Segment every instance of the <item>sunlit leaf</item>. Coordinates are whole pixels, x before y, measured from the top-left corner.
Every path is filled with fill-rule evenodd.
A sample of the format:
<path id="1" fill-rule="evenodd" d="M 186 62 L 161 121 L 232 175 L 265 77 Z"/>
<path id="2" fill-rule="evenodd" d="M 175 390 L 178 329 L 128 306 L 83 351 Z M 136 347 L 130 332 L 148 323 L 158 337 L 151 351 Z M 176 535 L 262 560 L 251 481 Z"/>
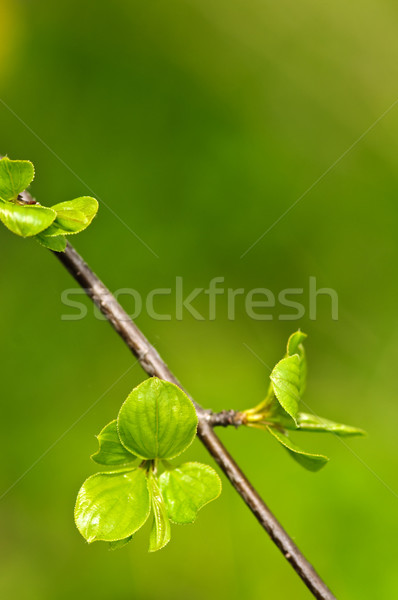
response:
<path id="1" fill-rule="evenodd" d="M 300 347 L 304 341 L 308 336 L 302 331 L 299 330 L 290 335 L 288 340 L 287 347 L 287 355 L 290 356 L 294 354 L 299 354 L 300 350 Z"/>
<path id="2" fill-rule="evenodd" d="M 175 385 L 157 378 L 150 378 L 134 389 L 123 404 L 118 417 L 118 426 L 119 438 L 126 449 L 144 459 L 162 458 L 166 459 L 178 456 L 191 444 L 195 437 L 197 425 L 197 416 L 193 404 L 186 395 Z"/>
<path id="3" fill-rule="evenodd" d="M 130 536 L 144 524 L 150 514 L 150 499 L 145 471 L 141 467 L 137 469 L 105 473 L 97 473 L 86 480 L 79 492 L 75 508 L 75 520 L 77 527 L 82 535 L 89 543 L 99 540 L 111 542 L 124 539 Z"/>
<path id="4" fill-rule="evenodd" d="M 117 429 L 117 421 L 115 420 L 104 427 L 97 437 L 99 444 L 99 450 L 94 454 L 91 457 L 93 461 L 99 464 L 111 466 L 122 465 L 127 465 L 135 461 L 137 457 L 130 452 L 121 444 Z"/>
<path id="5" fill-rule="evenodd" d="M 58 252 L 64 252 L 66 248 L 67 243 L 65 237 L 61 235 L 60 236 L 48 237 L 42 233 L 39 234 L 34 237 L 40 244 L 48 249 Z"/>
<path id="6" fill-rule="evenodd" d="M 304 347 L 302 342 L 306 339 L 307 335 L 299 330 L 291 335 L 288 340 L 287 347 L 287 354 L 275 367 L 270 375 L 271 383 L 266 398 L 252 409 L 244 411 L 247 421 L 251 423 L 259 420 L 257 417 L 263 415 L 265 420 L 279 423 L 285 427 L 286 423 L 289 427 L 296 426 L 295 420 L 295 416 L 298 412 L 299 404 L 305 390 L 307 373 L 307 365 Z"/>
<path id="7" fill-rule="evenodd" d="M 279 443 L 284 446 L 291 456 L 300 464 L 308 470 L 313 471 L 318 471 L 330 460 L 325 456 L 322 455 L 309 453 L 303 450 L 299 447 L 285 434 L 272 427 L 266 427 L 272 436 L 276 438 Z"/>
<path id="8" fill-rule="evenodd" d="M 169 468 L 160 475 L 159 480 L 160 487 L 167 509 L 168 515 L 173 522 L 183 524 L 192 522 L 196 519 L 197 513 L 202 507 L 219 496 L 221 492 L 221 481 L 218 475 L 210 466 L 194 462 L 187 462 L 176 468 Z"/>
<path id="9" fill-rule="evenodd" d="M 305 350 L 303 345 L 303 341 L 307 338 L 307 335 L 299 330 L 291 335 L 289 338 L 287 346 L 287 355 L 290 356 L 297 354 L 299 357 L 299 393 L 301 399 L 305 390 L 306 385 L 307 373 L 307 364 Z"/>
<path id="10" fill-rule="evenodd" d="M 283 429 L 297 430 L 297 424 L 295 420 L 284 410 L 279 402 L 275 398 L 273 403 L 269 408 L 264 420 L 267 423 L 272 423 L 277 425 Z"/>
<path id="11" fill-rule="evenodd" d="M 14 161 L 6 157 L 5 157 L 0 160 L 0 198 L 4 201 L 15 201 L 20 193 L 22 193 L 30 184 L 34 178 L 34 169 L 33 164 L 29 161 L 18 160 Z"/>
<path id="12" fill-rule="evenodd" d="M 117 550 L 122 548 L 128 544 L 133 538 L 132 534 L 131 536 L 128 537 L 124 539 L 112 542 L 109 542 L 109 550 Z"/>
<path id="13" fill-rule="evenodd" d="M 150 491 L 153 519 L 150 535 L 149 551 L 154 552 L 161 549 L 169 542 L 171 537 L 170 522 L 162 494 L 160 490 L 156 478 L 151 472 L 148 476 L 148 483 Z"/>
<path id="14" fill-rule="evenodd" d="M 347 425 L 334 422 L 329 420 L 312 414 L 302 413 L 298 413 L 297 420 L 298 430 L 304 431 L 333 433 L 340 436 L 362 436 L 367 434 L 364 430 Z"/>
<path id="15" fill-rule="evenodd" d="M 56 217 L 56 213 L 52 209 L 36 205 L 24 205 L 14 204 L 10 202 L 0 202 L 0 219 L 7 228 L 15 234 L 24 237 L 30 237 L 36 235 L 49 227 Z"/>
<path id="16" fill-rule="evenodd" d="M 56 213 L 56 218 L 54 222 L 45 233 L 48 236 L 69 235 L 79 233 L 88 227 L 91 223 L 98 210 L 98 204 L 97 200 L 91 197 L 81 197 L 76 199 L 57 204 L 51 207 Z"/>
<path id="17" fill-rule="evenodd" d="M 298 355 L 294 354 L 281 360 L 274 368 L 270 376 L 272 382 L 275 395 L 277 399 L 282 407 L 294 421 L 298 411 L 300 396 L 299 392 L 300 380 L 300 367 L 299 369 L 300 360 Z"/>

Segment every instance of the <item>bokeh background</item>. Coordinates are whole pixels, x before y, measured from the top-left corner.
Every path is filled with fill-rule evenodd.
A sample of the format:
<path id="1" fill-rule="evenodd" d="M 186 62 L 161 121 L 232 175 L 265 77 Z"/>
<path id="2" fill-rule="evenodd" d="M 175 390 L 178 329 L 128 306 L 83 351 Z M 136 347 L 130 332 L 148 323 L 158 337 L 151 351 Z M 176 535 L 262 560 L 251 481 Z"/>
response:
<path id="1" fill-rule="evenodd" d="M 305 435 L 299 440 L 307 449 L 326 453 L 333 459 L 320 474 L 307 473 L 261 431 L 221 430 L 220 435 L 290 533 L 340 599 L 390 599 L 398 596 L 397 540 L 397 386 L 398 336 L 397 291 L 398 105 L 392 108 L 242 259 L 241 255 L 398 99 L 398 7 L 390 0 L 344 2 L 232 0 L 76 1 L 0 0 L 0 153 L 33 160 L 37 170 L 32 192 L 44 205 L 91 193 L 103 200 L 95 225 L 75 240 L 77 248 L 112 290 L 131 287 L 145 294 L 155 287 L 175 287 L 175 276 L 183 276 L 185 288 L 206 287 L 212 277 L 225 277 L 225 287 L 268 287 L 276 294 L 285 287 L 303 287 L 306 314 L 299 322 L 279 321 L 276 308 L 270 321 L 252 321 L 238 300 L 235 321 L 227 319 L 225 296 L 219 298 L 217 319 L 156 321 L 141 313 L 138 323 L 197 400 L 213 409 L 250 407 L 264 396 L 269 375 L 262 361 L 272 366 L 282 355 L 288 334 L 299 326 L 308 333 L 309 379 L 306 401 L 316 413 L 366 428 L 369 437 L 341 442 L 334 437 Z M 117 336 L 106 323 L 95 319 L 89 301 L 87 317 L 81 321 L 62 321 L 61 293 L 74 282 L 50 253 L 32 242 L 17 239 L 2 227 L 0 234 L 1 413 L 0 424 L 0 596 L 14 600 L 61 600 L 73 598 L 165 600 L 296 598 L 312 597 L 226 481 L 221 499 L 204 509 L 195 525 L 173 528 L 172 543 L 156 555 L 147 554 L 147 527 L 126 549 L 110 553 L 103 544 L 86 545 L 72 521 L 75 496 L 83 480 L 96 470 L 88 457 L 96 448 L 95 434 L 115 416 L 124 397 L 145 377 Z M 331 319 L 329 299 L 319 299 L 317 320 L 307 318 L 309 277 L 339 293 L 339 320 Z M 212 462 L 197 441 L 186 456 Z M 174 296 L 163 298 L 159 309 L 173 311 Z M 201 296 L 194 305 L 205 313 L 207 297 Z M 125 297 L 126 310 L 134 309 Z"/>

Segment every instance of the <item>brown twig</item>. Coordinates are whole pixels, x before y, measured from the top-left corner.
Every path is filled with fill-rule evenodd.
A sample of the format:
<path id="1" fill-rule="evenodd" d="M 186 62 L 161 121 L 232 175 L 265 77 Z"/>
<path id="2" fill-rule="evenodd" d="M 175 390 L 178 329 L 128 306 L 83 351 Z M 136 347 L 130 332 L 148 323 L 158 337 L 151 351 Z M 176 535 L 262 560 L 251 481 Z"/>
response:
<path id="1" fill-rule="evenodd" d="M 320 600 L 337 600 L 269 509 L 215 433 L 212 426 L 242 425 L 240 414 L 234 411 L 224 411 L 216 414 L 204 409 L 191 398 L 197 411 L 199 421 L 198 430 L 198 437 L 213 457 L 254 515 L 315 597 Z M 54 253 L 61 262 L 93 301 L 119 334 L 136 357 L 147 374 L 173 383 L 183 388 L 156 350 L 149 342 L 107 288 L 88 266 L 69 243 L 64 253 Z"/>
<path id="2" fill-rule="evenodd" d="M 210 412 L 208 416 L 208 421 L 213 428 L 219 426 L 224 427 L 233 426 L 237 428 L 242 425 L 244 425 L 244 418 L 242 413 L 238 411 L 232 410 L 224 410 L 220 412 Z"/>

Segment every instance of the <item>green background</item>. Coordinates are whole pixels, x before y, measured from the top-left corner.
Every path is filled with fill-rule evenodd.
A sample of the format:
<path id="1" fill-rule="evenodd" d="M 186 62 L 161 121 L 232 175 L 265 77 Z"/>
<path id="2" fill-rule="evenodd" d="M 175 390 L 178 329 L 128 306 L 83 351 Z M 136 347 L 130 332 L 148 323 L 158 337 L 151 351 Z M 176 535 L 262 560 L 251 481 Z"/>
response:
<path id="1" fill-rule="evenodd" d="M 243 302 L 237 302 L 236 320 L 227 320 L 226 296 L 219 296 L 217 319 L 198 321 L 185 312 L 183 320 L 155 321 L 144 313 L 136 320 L 195 398 L 213 409 L 250 407 L 264 397 L 269 373 L 261 360 L 272 366 L 282 355 L 288 334 L 299 326 L 308 333 L 309 377 L 306 401 L 317 414 L 365 428 L 369 437 L 341 442 L 335 437 L 302 435 L 303 447 L 331 455 L 331 463 L 318 474 L 306 472 L 261 431 L 221 430 L 220 435 L 275 513 L 340 599 L 390 599 L 398 596 L 396 421 L 398 417 L 396 375 L 398 355 L 397 280 L 397 104 L 242 259 L 241 255 L 398 99 L 398 7 L 390 0 L 359 2 L 204 0 L 65 2 L 0 0 L 0 153 L 33 160 L 37 176 L 32 191 L 44 205 L 91 193 L 103 201 L 95 225 L 75 240 L 77 248 L 112 290 L 131 287 L 144 294 L 156 287 L 175 287 L 175 277 L 182 276 L 186 290 L 207 286 L 213 277 L 225 277 L 225 287 L 250 289 L 265 286 L 277 294 L 284 288 L 303 287 L 306 315 L 299 322 L 278 320 L 278 307 L 269 321 L 254 321 L 245 314 Z M 1 367 L 0 472 L 0 500 L 0 596 L 20 600 L 64 600 L 72 598 L 168 600 L 293 598 L 299 600 L 312 597 L 226 481 L 221 499 L 204 509 L 195 525 L 173 528 L 170 546 L 153 556 L 147 553 L 148 527 L 127 548 L 111 554 L 102 544 L 87 546 L 73 525 L 73 504 L 80 485 L 95 469 L 88 456 L 97 449 L 94 435 L 115 416 L 122 401 L 144 375 L 122 343 L 107 323 L 95 319 L 88 301 L 88 316 L 80 321 L 62 321 L 61 292 L 75 284 L 53 256 L 33 242 L 20 240 L 2 228 L 0 286 Z M 339 293 L 339 320 L 331 320 L 329 298 L 319 298 L 317 320 L 308 320 L 308 277 Z M 213 463 L 197 441 L 185 456 Z M 173 311 L 174 298 L 164 296 L 158 309 Z M 202 294 L 194 306 L 205 313 L 208 298 Z M 132 300 L 125 298 L 126 309 L 133 311 Z M 132 231 L 158 254 L 154 256 Z"/>

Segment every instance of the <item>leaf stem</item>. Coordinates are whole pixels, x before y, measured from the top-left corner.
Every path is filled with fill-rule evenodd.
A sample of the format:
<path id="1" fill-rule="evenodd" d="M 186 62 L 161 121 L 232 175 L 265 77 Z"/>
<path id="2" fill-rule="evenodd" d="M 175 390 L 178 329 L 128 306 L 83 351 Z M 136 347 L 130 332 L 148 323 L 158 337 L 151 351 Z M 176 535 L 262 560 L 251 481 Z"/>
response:
<path id="1" fill-rule="evenodd" d="M 258 413 L 262 413 L 266 412 L 266 410 L 270 405 L 271 404 L 274 397 L 274 392 L 272 382 L 269 385 L 268 391 L 266 396 L 265 399 L 256 406 L 250 409 L 248 409 L 244 411 L 244 415 L 255 415 Z"/>

